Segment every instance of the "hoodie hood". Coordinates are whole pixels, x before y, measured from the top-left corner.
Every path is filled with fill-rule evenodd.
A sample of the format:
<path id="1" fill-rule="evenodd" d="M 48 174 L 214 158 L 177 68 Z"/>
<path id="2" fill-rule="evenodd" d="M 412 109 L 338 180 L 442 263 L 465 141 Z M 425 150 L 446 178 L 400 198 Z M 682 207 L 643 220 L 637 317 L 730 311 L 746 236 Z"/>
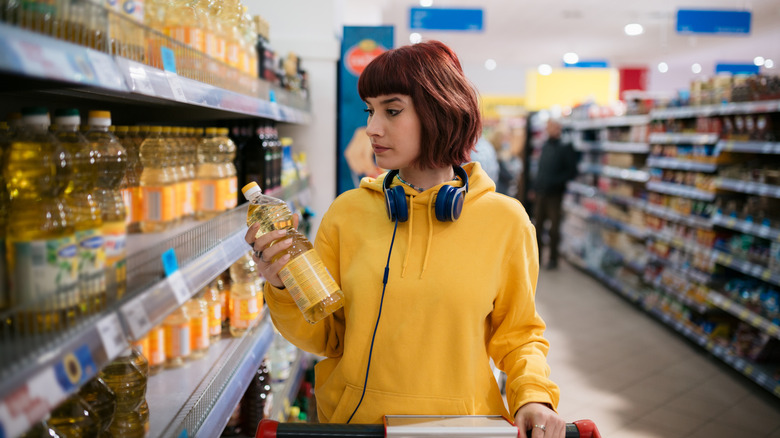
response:
<path id="1" fill-rule="evenodd" d="M 449 185 L 460 187 L 463 183 L 459 180 L 444 182 L 419 193 L 396 178 L 389 187 L 402 186 L 406 195 L 409 217 L 407 221 L 399 224 L 399 229 L 406 228 L 407 248 L 411 247 L 412 238 L 415 232 L 415 215 L 423 214 L 426 216 L 427 232 L 426 249 L 419 277 L 422 278 L 428 265 L 428 260 L 433 239 L 433 234 L 435 226 L 444 226 L 448 225 L 437 221 L 434 209 L 437 195 L 442 186 Z M 464 199 L 463 209 L 464 213 L 474 201 L 486 193 L 495 191 L 495 184 L 489 177 L 478 162 L 471 162 L 462 166 L 469 178 L 469 187 Z M 359 188 L 377 192 L 384 197 L 383 184 L 389 172 L 385 172 L 377 177 L 366 177 L 361 180 Z M 402 279 L 405 275 L 409 259 L 409 253 L 404 255 L 401 275 Z"/>

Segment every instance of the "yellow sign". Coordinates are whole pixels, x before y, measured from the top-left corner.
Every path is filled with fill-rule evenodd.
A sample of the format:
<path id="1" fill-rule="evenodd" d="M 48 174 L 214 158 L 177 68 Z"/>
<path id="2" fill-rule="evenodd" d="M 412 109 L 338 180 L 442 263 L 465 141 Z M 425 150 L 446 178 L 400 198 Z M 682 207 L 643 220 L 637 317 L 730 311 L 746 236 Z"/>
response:
<path id="1" fill-rule="evenodd" d="M 503 119 L 523 116 L 527 113 L 525 105 L 526 101 L 524 96 L 485 95 L 481 95 L 481 109 L 483 119 Z"/>
<path id="2" fill-rule="evenodd" d="M 535 70 L 529 70 L 526 75 L 526 102 L 528 109 L 532 111 L 547 109 L 556 106 L 571 108 L 588 101 L 601 106 L 610 106 L 619 100 L 619 70 L 607 68 L 563 68 L 554 70 L 548 75 L 542 75 Z"/>

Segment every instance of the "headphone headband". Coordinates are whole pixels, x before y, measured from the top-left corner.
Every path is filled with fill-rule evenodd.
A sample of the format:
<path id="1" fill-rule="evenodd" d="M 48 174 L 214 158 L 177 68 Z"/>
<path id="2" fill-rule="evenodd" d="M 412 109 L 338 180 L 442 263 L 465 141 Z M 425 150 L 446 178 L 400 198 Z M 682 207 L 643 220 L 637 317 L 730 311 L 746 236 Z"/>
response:
<path id="1" fill-rule="evenodd" d="M 440 188 L 436 195 L 435 208 L 435 213 L 438 220 L 444 222 L 457 220 L 461 213 L 465 196 L 468 191 L 469 180 L 467 172 L 460 166 L 454 165 L 453 169 L 455 173 L 463 182 L 462 187 L 456 187 L 446 184 Z M 391 187 L 393 179 L 399 174 L 399 170 L 395 169 L 388 172 L 382 184 L 386 202 L 386 207 L 388 215 L 392 221 L 405 222 L 408 218 L 408 208 L 406 202 L 406 196 L 402 186 Z"/>

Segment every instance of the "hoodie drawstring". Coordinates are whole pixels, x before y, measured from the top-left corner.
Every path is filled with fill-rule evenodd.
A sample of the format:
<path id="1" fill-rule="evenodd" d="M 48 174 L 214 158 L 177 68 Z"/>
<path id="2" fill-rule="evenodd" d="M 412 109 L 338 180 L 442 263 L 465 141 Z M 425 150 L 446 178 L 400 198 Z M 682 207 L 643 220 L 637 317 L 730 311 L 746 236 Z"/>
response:
<path id="1" fill-rule="evenodd" d="M 430 196 L 427 210 L 428 214 L 428 236 L 422 269 L 419 278 L 422 279 L 423 275 L 426 270 L 432 241 L 433 233 L 433 221 L 432 217 L 433 203 L 435 196 Z"/>
<path id="2" fill-rule="evenodd" d="M 408 228 L 407 248 L 406 252 L 402 266 L 401 278 L 404 278 L 409 258 L 410 250 L 412 242 L 413 226 L 413 214 L 414 208 L 413 201 L 415 196 L 411 195 L 409 201 L 409 209 Z"/>

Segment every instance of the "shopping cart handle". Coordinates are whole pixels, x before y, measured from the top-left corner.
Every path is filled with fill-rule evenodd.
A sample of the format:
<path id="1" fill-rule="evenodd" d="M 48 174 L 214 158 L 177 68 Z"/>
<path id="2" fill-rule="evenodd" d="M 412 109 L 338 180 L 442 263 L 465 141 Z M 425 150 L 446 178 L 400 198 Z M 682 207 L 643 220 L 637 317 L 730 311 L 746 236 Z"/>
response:
<path id="1" fill-rule="evenodd" d="M 255 438 L 333 437 L 366 437 L 376 438 L 385 437 L 385 427 L 381 424 L 337 424 L 325 423 L 321 424 L 305 423 L 280 423 L 274 420 L 264 419 L 259 423 Z M 566 438 L 602 438 L 592 420 L 580 420 L 566 425 Z M 531 437 L 531 432 L 527 431 L 527 436 Z"/>

